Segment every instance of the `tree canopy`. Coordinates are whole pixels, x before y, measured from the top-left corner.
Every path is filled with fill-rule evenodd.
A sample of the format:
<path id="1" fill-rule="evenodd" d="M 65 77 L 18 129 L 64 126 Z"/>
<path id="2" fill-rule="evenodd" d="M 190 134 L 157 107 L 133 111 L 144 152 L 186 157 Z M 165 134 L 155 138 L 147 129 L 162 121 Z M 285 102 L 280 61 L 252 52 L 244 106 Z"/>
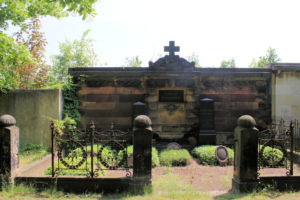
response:
<path id="1" fill-rule="evenodd" d="M 199 59 L 200 60 L 198 55 L 195 53 L 191 54 L 193 55 L 187 57 L 187 60 L 190 62 L 194 62 L 195 63 L 195 67 L 201 68 L 199 67 L 201 67 L 200 63 Z"/>
<path id="2" fill-rule="evenodd" d="M 235 60 L 236 59 L 232 58 L 228 60 L 223 60 L 220 65 L 220 68 L 236 68 L 236 65 Z"/>
<path id="3" fill-rule="evenodd" d="M 68 0 L 0 0 L 0 84 L 0 92 L 6 92 L 11 89 L 22 88 L 39 88 L 45 86 L 47 79 L 47 67 L 44 62 L 44 54 L 46 41 L 43 35 L 40 31 L 40 25 L 39 16 L 52 16 L 58 18 L 67 16 L 70 14 L 77 14 L 83 18 L 92 17 L 96 14 L 93 7 L 98 0 L 78 0 L 74 1 Z M 17 33 L 17 41 L 12 37 L 3 32 L 11 26 L 20 27 L 20 32 Z"/>
<path id="4" fill-rule="evenodd" d="M 125 65 L 122 66 L 124 67 L 141 67 L 142 63 L 142 60 L 140 60 L 139 56 L 137 56 L 130 58 L 126 58 Z"/>
<path id="5" fill-rule="evenodd" d="M 52 16 L 58 18 L 68 16 L 69 13 L 75 14 L 79 14 L 84 19 L 90 16 L 94 16 L 96 14 L 93 6 L 98 0 L 78 0 L 74 1 L 70 0 L 38 0 L 40 1 L 32 0 L 0 0 L 1 5 L 0 10 L 0 29 L 7 29 L 10 23 L 13 25 L 26 27 L 25 23 L 28 19 L 37 17 L 38 16 Z"/>
<path id="6" fill-rule="evenodd" d="M 93 46 L 93 40 L 87 37 L 90 30 L 86 30 L 83 34 L 80 40 L 75 40 L 71 41 L 67 40 L 59 45 L 59 49 L 60 53 L 52 56 L 52 65 L 53 63 L 52 69 L 50 73 L 50 78 L 52 82 L 57 83 L 66 83 L 68 79 L 68 67 L 89 67 L 98 65 L 98 59 Z"/>
<path id="7" fill-rule="evenodd" d="M 276 62 L 280 61 L 280 59 L 276 51 L 276 49 L 269 47 L 267 51 L 267 54 L 263 56 L 260 56 L 258 61 L 257 62 L 254 58 L 252 61 L 250 65 L 248 66 L 251 68 L 265 68 L 265 65 L 268 64 L 276 63 Z"/>

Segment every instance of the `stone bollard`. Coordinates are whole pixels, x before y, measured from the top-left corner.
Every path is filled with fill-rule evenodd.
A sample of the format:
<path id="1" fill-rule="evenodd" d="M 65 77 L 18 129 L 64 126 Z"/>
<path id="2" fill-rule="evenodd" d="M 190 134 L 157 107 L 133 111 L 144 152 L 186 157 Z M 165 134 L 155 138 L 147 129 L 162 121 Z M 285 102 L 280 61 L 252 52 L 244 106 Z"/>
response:
<path id="1" fill-rule="evenodd" d="M 144 192 L 144 186 L 151 186 L 152 182 L 151 177 L 152 179 L 152 134 L 151 121 L 149 117 L 145 115 L 140 115 L 135 118 L 134 122 L 133 137 L 133 178 L 131 184 L 131 191 L 136 194 L 140 194 Z"/>
<path id="2" fill-rule="evenodd" d="M 13 179 L 16 173 L 16 171 L 19 167 L 19 128 L 15 125 L 16 121 L 14 117 L 10 115 L 4 115 L 0 116 L 0 174 L 1 178 L 0 183 L 0 191 L 2 187 L 2 183 L 6 181 L 11 182 L 13 182 Z"/>
<path id="3" fill-rule="evenodd" d="M 256 123 L 253 117 L 249 115 L 243 115 L 237 120 L 238 126 L 234 129 L 235 146 L 234 153 L 235 151 L 234 158 L 234 172 L 232 182 L 232 190 L 238 192 L 252 192 L 255 188 L 257 184 L 257 167 L 258 145 L 258 131 L 255 127 Z"/>

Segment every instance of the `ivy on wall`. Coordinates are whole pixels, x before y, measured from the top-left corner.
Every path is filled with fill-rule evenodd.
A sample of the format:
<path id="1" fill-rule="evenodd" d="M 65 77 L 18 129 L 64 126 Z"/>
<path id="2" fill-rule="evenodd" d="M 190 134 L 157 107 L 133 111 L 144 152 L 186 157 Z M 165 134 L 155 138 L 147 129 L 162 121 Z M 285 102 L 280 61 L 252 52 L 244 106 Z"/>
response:
<path id="1" fill-rule="evenodd" d="M 76 121 L 77 123 L 81 121 L 81 115 L 79 111 L 80 105 L 79 99 L 78 98 L 77 93 L 81 84 L 85 82 L 86 78 L 85 76 L 80 76 L 76 79 L 76 83 L 73 83 L 72 79 L 70 77 L 70 80 L 68 84 L 64 85 L 62 89 L 63 91 L 63 98 L 64 102 L 63 107 L 63 118 L 67 118 L 68 117 Z"/>

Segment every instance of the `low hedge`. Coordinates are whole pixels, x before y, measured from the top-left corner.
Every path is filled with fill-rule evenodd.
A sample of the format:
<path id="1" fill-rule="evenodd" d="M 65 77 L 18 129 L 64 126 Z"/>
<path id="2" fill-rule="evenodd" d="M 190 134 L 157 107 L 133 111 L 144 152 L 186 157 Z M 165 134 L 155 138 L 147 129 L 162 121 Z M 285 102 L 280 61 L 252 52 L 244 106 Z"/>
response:
<path id="1" fill-rule="evenodd" d="M 157 149 L 154 147 L 152 147 L 152 167 L 156 167 L 160 166 L 160 160 L 159 158 Z M 127 154 L 129 158 L 132 154 L 133 156 L 133 145 L 131 145 L 127 147 Z"/>
<path id="2" fill-rule="evenodd" d="M 166 149 L 161 152 L 159 158 L 160 156 L 160 161 L 161 165 L 166 166 L 185 166 L 189 164 L 190 164 L 192 158 L 189 152 L 185 149 L 180 149 L 176 150 L 170 149 Z"/>
<path id="3" fill-rule="evenodd" d="M 263 158 L 262 160 L 262 164 L 264 167 L 271 166 L 277 165 L 275 166 L 280 166 L 284 165 L 284 155 L 282 151 L 277 148 L 274 147 L 274 148 L 267 146 L 265 146 L 262 153 Z M 261 149 L 261 148 L 262 147 L 258 148 Z M 258 152 L 259 154 L 261 153 L 259 152 Z"/>
<path id="4" fill-rule="evenodd" d="M 202 145 L 204 146 L 195 147 L 192 151 L 192 155 L 195 157 L 199 164 L 208 165 L 218 165 L 218 162 L 215 155 L 215 152 L 218 146 L 216 145 Z M 234 157 L 234 154 L 233 150 L 227 147 L 226 148 L 229 154 L 228 165 L 232 165 Z"/>

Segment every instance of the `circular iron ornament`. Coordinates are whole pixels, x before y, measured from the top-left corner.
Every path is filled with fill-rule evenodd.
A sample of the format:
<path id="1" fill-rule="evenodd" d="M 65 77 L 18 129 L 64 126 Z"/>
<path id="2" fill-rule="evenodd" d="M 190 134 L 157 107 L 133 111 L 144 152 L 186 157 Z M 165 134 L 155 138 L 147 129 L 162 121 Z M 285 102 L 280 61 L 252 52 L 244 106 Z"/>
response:
<path id="1" fill-rule="evenodd" d="M 229 156 L 229 154 L 226 148 L 227 147 L 222 146 L 218 146 L 215 151 L 215 155 L 217 160 L 221 166 L 225 166 L 228 162 Z"/>
<path id="2" fill-rule="evenodd" d="M 74 141 L 72 142 L 76 143 L 80 145 L 80 148 L 82 152 L 82 156 L 80 160 L 77 164 L 73 164 L 67 163 L 69 162 L 64 159 L 66 158 L 63 158 L 62 151 L 63 148 L 62 145 L 59 146 L 58 157 L 62 164 L 69 169 L 77 169 L 86 161 L 87 157 L 87 153 L 84 148 L 81 144 Z"/>
<path id="3" fill-rule="evenodd" d="M 124 150 L 124 147 L 120 144 L 116 142 L 112 141 L 105 145 L 102 145 L 100 149 L 97 154 L 97 157 L 101 164 L 102 164 L 107 168 L 110 170 L 114 170 L 118 168 L 123 165 L 127 158 L 126 147 Z M 107 157 L 103 157 L 106 156 L 103 154 L 104 152 L 105 147 L 110 147 L 117 147 L 108 150 L 113 154 L 112 157 L 110 157 L 113 162 L 108 162 Z M 122 156 L 120 159 L 119 156 Z M 117 151 L 120 150 L 122 151 Z M 114 153 L 117 152 L 116 154 Z"/>
<path id="4" fill-rule="evenodd" d="M 263 154 L 265 147 L 269 146 L 268 145 L 271 141 L 271 140 L 269 141 L 263 145 L 259 152 L 259 156 L 261 165 L 264 166 L 272 166 L 274 167 L 279 166 L 280 163 L 284 161 L 284 160 L 287 156 L 287 152 L 285 148 L 284 148 L 282 144 L 278 143 L 277 145 L 276 143 L 276 148 L 280 150 L 283 154 L 281 159 L 273 164 L 271 165 L 267 165 L 267 161 L 264 157 Z M 271 146 L 268 147 L 272 148 Z"/>

